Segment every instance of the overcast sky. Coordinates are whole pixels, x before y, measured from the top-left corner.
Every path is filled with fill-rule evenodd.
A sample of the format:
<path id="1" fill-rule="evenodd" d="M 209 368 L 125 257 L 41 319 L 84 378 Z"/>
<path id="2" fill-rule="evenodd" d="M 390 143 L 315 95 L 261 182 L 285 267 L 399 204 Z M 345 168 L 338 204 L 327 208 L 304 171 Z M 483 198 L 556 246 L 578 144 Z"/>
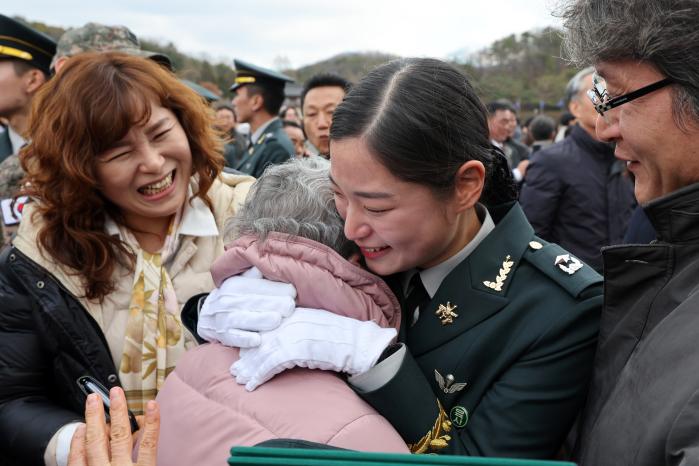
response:
<path id="1" fill-rule="evenodd" d="M 9 16 L 19 15 L 28 19 L 66 28 L 80 26 L 90 21 L 106 24 L 122 24 L 128 26 L 138 37 L 173 42 L 182 52 L 227 63 L 235 57 L 267 67 L 276 67 L 282 57 L 288 60 L 287 65 L 294 68 L 313 63 L 343 52 L 364 51 L 379 51 L 404 56 L 428 56 L 444 58 L 459 52 L 473 52 L 481 49 L 495 40 L 511 34 L 552 25 L 560 25 L 560 20 L 551 16 L 557 0 L 343 0 L 251 0 L 247 1 L 231 0 L 124 0 L 117 2 L 98 0 L 87 1 L 67 0 L 7 0 L 0 11 Z"/>

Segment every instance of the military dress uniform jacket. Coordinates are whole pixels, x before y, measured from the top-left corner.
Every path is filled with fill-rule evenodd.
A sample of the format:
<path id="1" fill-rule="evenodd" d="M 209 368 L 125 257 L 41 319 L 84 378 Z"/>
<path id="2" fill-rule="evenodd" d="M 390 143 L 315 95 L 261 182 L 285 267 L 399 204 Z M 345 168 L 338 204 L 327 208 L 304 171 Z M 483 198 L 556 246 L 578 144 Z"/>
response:
<path id="1" fill-rule="evenodd" d="M 277 119 L 270 123 L 266 130 L 248 150 L 247 154 L 242 159 L 237 166 L 231 167 L 257 178 L 261 176 L 267 166 L 274 164 L 282 163 L 294 157 L 295 151 L 293 144 L 284 131 L 280 120 Z"/>
<path id="2" fill-rule="evenodd" d="M 699 324 L 699 182 L 651 202 L 643 208 L 658 234 L 658 240 L 652 243 L 610 247 L 603 250 L 605 278 L 605 305 L 601 320 L 600 334 L 592 385 L 582 420 L 579 461 L 582 466 L 633 466 L 699 465 L 699 353 L 697 349 L 697 331 Z"/>
<path id="3" fill-rule="evenodd" d="M 558 246 L 537 238 L 517 203 L 489 209 L 497 227 L 443 281 L 428 306 L 422 306 L 419 319 L 413 326 L 402 330 L 400 338 L 408 348 L 397 375 L 373 392 L 357 392 L 392 424 L 416 453 L 426 453 L 533 458 L 551 458 L 556 454 L 583 404 L 591 374 L 602 301 L 601 276 Z M 448 310 L 456 314 L 452 323 L 441 324 Z M 403 300 L 401 286 L 393 286 L 394 291 Z M 404 309 L 403 323 L 409 322 Z"/>

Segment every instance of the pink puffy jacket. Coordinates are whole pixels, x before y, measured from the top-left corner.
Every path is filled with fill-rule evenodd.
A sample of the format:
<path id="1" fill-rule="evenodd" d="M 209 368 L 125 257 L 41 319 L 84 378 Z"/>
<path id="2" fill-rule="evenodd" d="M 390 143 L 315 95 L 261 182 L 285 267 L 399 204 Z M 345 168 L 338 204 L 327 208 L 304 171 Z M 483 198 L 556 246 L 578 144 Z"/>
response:
<path id="1" fill-rule="evenodd" d="M 235 445 L 250 446 L 273 438 L 295 438 L 363 451 L 408 452 L 405 443 L 388 422 L 355 394 L 342 378 L 334 372 L 297 368 L 283 372 L 252 392 L 247 392 L 229 373 L 229 366 L 238 359 L 238 349 L 215 344 L 206 344 L 191 350 L 182 357 L 174 371 L 169 375 L 157 398 L 161 411 L 161 432 L 158 450 L 158 464 L 170 466 L 211 465 L 225 466 L 230 448 Z M 224 279 L 256 266 L 266 278 L 294 284 L 297 290 L 297 306 L 326 309 L 338 314 L 363 320 L 372 320 L 385 327 L 400 327 L 400 312 L 396 298 L 381 279 L 350 263 L 328 247 L 311 240 L 272 233 L 264 243 L 252 237 L 243 237 L 232 243 L 212 267 L 212 276 L 218 287 Z"/>

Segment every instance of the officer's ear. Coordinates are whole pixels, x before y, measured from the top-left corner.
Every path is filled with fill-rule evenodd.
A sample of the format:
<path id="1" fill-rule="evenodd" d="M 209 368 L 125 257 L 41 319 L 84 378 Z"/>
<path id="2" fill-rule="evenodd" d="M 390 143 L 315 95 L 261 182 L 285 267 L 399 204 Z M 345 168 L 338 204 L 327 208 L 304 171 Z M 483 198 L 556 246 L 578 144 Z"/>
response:
<path id="1" fill-rule="evenodd" d="M 264 99 L 261 94 L 255 93 L 257 94 L 254 94 L 250 95 L 250 101 L 252 110 L 256 112 L 263 108 L 264 103 Z"/>
<path id="2" fill-rule="evenodd" d="M 455 208 L 460 212 L 473 208 L 480 198 L 483 190 L 485 178 L 485 168 L 482 162 L 475 160 L 470 160 L 461 165 L 455 175 L 455 187 L 454 191 L 455 199 Z"/>

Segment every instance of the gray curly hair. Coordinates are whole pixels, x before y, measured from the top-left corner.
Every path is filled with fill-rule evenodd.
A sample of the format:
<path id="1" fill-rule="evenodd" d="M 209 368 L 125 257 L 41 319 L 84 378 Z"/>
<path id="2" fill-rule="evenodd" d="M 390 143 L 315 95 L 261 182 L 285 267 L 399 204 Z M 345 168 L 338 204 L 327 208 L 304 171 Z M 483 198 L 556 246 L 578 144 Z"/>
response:
<path id="1" fill-rule="evenodd" d="M 680 124 L 685 116 L 699 122 L 699 2 L 695 0 L 569 0 L 560 4 L 555 14 L 562 18 L 565 31 L 564 51 L 569 59 L 578 66 L 593 65 L 602 61 L 614 61 L 628 59 L 648 62 L 674 81 L 673 113 Z"/>
<path id="2" fill-rule="evenodd" d="M 354 244 L 345 238 L 343 230 L 344 223 L 336 209 L 329 174 L 330 162 L 319 157 L 303 159 L 294 159 L 286 163 L 270 166 L 255 183 L 248 194 L 243 205 L 232 219 L 226 225 L 225 237 L 229 238 L 244 235 L 252 235 L 264 241 L 270 232 L 276 232 L 310 239 L 328 246 L 347 258 L 354 250 Z"/>

